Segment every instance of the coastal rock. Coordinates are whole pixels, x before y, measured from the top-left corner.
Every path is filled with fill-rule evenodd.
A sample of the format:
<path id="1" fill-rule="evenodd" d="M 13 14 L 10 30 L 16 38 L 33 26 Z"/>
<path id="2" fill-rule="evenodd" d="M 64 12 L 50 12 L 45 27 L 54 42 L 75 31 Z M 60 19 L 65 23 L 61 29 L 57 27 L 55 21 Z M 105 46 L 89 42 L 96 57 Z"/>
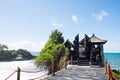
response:
<path id="1" fill-rule="evenodd" d="M 29 51 L 21 49 L 20 49 L 16 51 L 14 50 L 8 50 L 0 52 L 0 61 L 9 61 L 22 60 L 27 60 L 34 59 L 35 55 L 34 57 Z"/>

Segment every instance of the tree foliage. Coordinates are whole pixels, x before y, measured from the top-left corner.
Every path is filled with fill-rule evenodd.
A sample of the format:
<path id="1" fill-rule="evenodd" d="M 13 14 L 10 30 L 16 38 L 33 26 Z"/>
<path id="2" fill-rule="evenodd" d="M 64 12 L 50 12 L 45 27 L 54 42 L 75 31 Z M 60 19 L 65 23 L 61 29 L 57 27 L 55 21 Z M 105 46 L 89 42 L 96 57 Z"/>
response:
<path id="1" fill-rule="evenodd" d="M 38 67 L 40 67 L 42 65 L 48 66 L 52 64 L 52 63 L 56 64 L 60 64 L 59 63 L 62 57 L 65 57 L 67 52 L 66 53 L 67 50 L 63 44 L 64 40 L 64 37 L 63 37 L 61 32 L 57 30 L 56 30 L 52 32 L 49 38 L 49 39 L 42 50 L 41 51 L 39 55 L 35 60 L 37 62 L 35 62 Z"/>
<path id="2" fill-rule="evenodd" d="M 29 60 L 34 58 L 33 54 L 32 56 L 31 53 L 25 50 L 21 49 L 19 49 L 23 51 L 15 50 L 7 50 L 0 52 L 0 60 L 5 61 L 14 60 L 18 60 L 16 59 L 20 54 L 22 56 L 21 60 Z"/>
<path id="3" fill-rule="evenodd" d="M 47 42 L 45 46 L 48 46 L 52 44 L 57 44 L 55 45 L 59 44 L 62 44 L 64 41 L 64 37 L 63 37 L 61 32 L 57 30 L 56 30 L 52 32 L 50 36 L 48 41 Z"/>
<path id="4" fill-rule="evenodd" d="M 8 47 L 8 46 L 3 44 L 0 44 L 0 51 L 2 51 L 9 48 Z"/>

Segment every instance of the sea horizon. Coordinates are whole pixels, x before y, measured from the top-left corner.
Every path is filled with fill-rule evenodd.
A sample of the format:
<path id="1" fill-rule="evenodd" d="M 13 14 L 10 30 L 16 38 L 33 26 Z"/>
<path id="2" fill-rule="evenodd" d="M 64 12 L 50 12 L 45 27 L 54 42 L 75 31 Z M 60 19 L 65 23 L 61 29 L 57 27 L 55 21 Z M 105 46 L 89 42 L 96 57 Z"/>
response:
<path id="1" fill-rule="evenodd" d="M 31 51 L 30 53 L 35 56 L 38 56 L 40 52 L 41 51 Z M 113 53 L 117 54 L 115 53 L 119 53 L 120 55 L 120 52 L 104 52 L 106 54 Z"/>

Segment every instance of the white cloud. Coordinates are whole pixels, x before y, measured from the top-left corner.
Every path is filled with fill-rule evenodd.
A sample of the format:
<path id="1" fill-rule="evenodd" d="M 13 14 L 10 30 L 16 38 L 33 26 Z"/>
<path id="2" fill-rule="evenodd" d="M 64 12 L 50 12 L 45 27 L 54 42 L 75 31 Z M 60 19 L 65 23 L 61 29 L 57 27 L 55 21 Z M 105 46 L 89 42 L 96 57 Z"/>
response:
<path id="1" fill-rule="evenodd" d="M 103 11 L 99 14 L 92 13 L 90 14 L 98 20 L 98 21 L 102 21 L 104 17 L 110 15 L 105 11 Z"/>
<path id="2" fill-rule="evenodd" d="M 21 41 L 13 41 L 3 42 L 1 41 L 0 43 L 3 44 L 7 45 L 10 50 L 16 49 L 15 50 L 21 49 L 25 49 L 29 51 L 40 51 L 44 46 L 45 42 L 34 42 L 27 40 L 23 40 Z"/>
<path id="3" fill-rule="evenodd" d="M 77 16 L 73 15 L 72 16 L 72 21 L 76 24 L 80 23 L 79 22 L 79 20 Z"/>
<path id="4" fill-rule="evenodd" d="M 120 52 L 120 44 L 118 43 L 106 43 L 104 47 L 105 48 L 105 52 Z"/>
<path id="5" fill-rule="evenodd" d="M 63 27 L 63 23 L 62 25 L 61 23 L 54 21 L 53 20 L 51 25 L 58 28 L 59 27 Z"/>

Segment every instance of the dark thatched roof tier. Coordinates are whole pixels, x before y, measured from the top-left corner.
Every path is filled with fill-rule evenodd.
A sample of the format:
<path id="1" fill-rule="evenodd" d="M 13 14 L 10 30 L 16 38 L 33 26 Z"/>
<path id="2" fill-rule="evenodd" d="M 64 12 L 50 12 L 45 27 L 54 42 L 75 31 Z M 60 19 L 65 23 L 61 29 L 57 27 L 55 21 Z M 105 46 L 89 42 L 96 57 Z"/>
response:
<path id="1" fill-rule="evenodd" d="M 93 43 L 102 43 L 103 44 L 107 42 L 107 40 L 103 40 L 97 37 L 93 34 L 91 38 L 90 37 L 90 42 Z"/>

